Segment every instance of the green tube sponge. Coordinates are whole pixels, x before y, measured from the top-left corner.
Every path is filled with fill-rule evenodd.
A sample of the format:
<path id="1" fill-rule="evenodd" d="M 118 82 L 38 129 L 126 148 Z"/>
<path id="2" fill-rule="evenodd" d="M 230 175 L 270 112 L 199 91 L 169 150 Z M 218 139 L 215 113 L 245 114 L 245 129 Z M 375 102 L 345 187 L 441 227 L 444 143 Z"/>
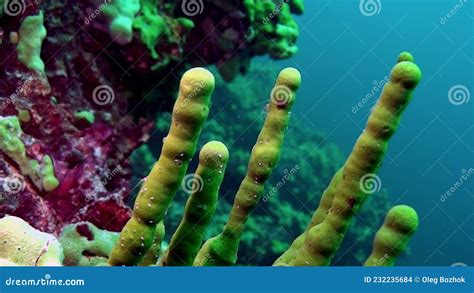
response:
<path id="1" fill-rule="evenodd" d="M 365 262 L 363 266 L 393 266 L 397 257 L 404 251 L 411 237 L 418 227 L 418 215 L 414 209 L 405 205 L 399 205 L 394 207 L 388 212 L 383 225 L 377 232 L 374 240 L 372 253 Z"/>
<path id="2" fill-rule="evenodd" d="M 371 114 L 364 132 L 360 136 L 343 168 L 342 178 L 337 186 L 332 205 L 323 222 L 311 228 L 306 234 L 303 245 L 290 265 L 328 265 L 341 243 L 353 215 L 357 212 L 367 195 L 361 189 L 361 181 L 366 175 L 375 173 L 381 164 L 388 145 L 389 140 L 397 129 L 402 114 L 412 97 L 414 89 L 421 79 L 421 73 L 418 67 L 414 63 L 407 61 L 401 61 L 393 68 L 389 82 L 385 86 L 378 102 Z"/>
<path id="3" fill-rule="evenodd" d="M 183 218 L 172 238 L 170 244 L 169 249 L 165 263 L 169 266 L 191 266 L 201 246 L 204 236 L 205 231 L 213 216 L 216 208 L 219 190 L 222 181 L 229 156 L 226 146 L 220 142 L 213 141 L 206 144 L 202 149 L 199 156 L 199 165 L 193 179 L 192 194 L 187 202 Z"/>
<path id="4" fill-rule="evenodd" d="M 79 223 L 71 224 L 64 227 L 59 239 L 64 251 L 65 258 L 63 264 L 69 266 L 94 266 L 106 264 L 111 251 L 118 239 L 119 233 L 99 229 L 94 225 L 88 222 L 81 222 Z"/>
<path id="5" fill-rule="evenodd" d="M 235 264 L 237 256 L 239 242 L 246 223 L 249 216 L 255 208 L 261 196 L 264 189 L 264 185 L 278 161 L 280 154 L 285 132 L 289 122 L 291 109 L 295 101 L 297 91 L 301 83 L 301 77 L 299 72 L 293 68 L 287 68 L 281 71 L 271 94 L 271 98 L 266 119 L 263 127 L 252 150 L 251 156 L 248 164 L 247 173 L 239 188 L 228 220 L 223 232 L 219 235 L 206 241 L 195 260 L 194 265 L 230 265 Z"/>
<path id="6" fill-rule="evenodd" d="M 135 16 L 140 10 L 140 0 L 114 0 L 105 6 L 103 12 L 107 17 L 109 21 L 109 32 L 111 37 L 114 41 L 120 45 L 124 45 L 130 43 L 133 37 L 133 23 Z"/>
<path id="7" fill-rule="evenodd" d="M 210 97 L 214 89 L 215 82 L 214 77 L 208 70 L 201 68 L 194 68 L 186 72 L 181 79 L 179 94 L 174 106 L 170 131 L 164 142 L 160 158 L 151 171 L 149 175 L 145 180 L 136 200 L 131 218 L 122 230 L 119 241 L 115 247 L 109 260 L 110 265 L 135 265 L 139 263 L 152 244 L 154 238 L 156 226 L 163 218 L 184 176 L 190 160 L 195 152 L 201 131 L 209 112 Z"/>
<path id="8" fill-rule="evenodd" d="M 32 266 L 61 266 L 64 257 L 62 248 L 58 240 L 52 235 L 36 230 L 26 222 L 20 218 L 12 216 L 5 216 L 0 221 L 0 265 L 7 265 Z"/>
<path id="9" fill-rule="evenodd" d="M 31 70 L 33 70 L 44 74 L 45 65 L 40 56 L 42 43 L 47 33 L 46 29 L 43 24 L 44 17 L 42 11 L 40 11 L 39 15 L 35 15 L 26 17 L 21 24 L 18 32 L 19 38 L 17 47 L 18 55 L 18 60 Z"/>
<path id="10" fill-rule="evenodd" d="M 339 169 L 332 179 L 327 188 L 323 193 L 321 197 L 320 202 L 316 210 L 313 215 L 311 220 L 305 232 L 296 238 L 291 245 L 289 249 L 284 252 L 274 263 L 275 266 L 282 266 L 287 265 L 295 258 L 297 254 L 304 242 L 305 233 L 313 227 L 321 223 L 327 215 L 332 204 L 333 199 L 335 195 L 336 189 L 341 179 L 342 175 L 342 169 Z"/>
<path id="11" fill-rule="evenodd" d="M 140 263 L 139 262 L 139 266 L 153 266 L 157 264 L 158 260 L 160 257 L 162 251 L 161 248 L 161 244 L 164 238 L 165 234 L 165 226 L 163 221 L 162 221 L 158 223 L 158 224 L 155 231 L 155 235 L 152 246 L 150 248 L 146 253 L 144 257 Z"/>
<path id="12" fill-rule="evenodd" d="M 53 162 L 50 156 L 48 155 L 47 155 L 43 157 L 43 166 L 41 170 L 42 177 L 42 181 L 43 189 L 48 192 L 51 192 L 59 186 L 59 182 L 54 173 L 54 167 Z"/>

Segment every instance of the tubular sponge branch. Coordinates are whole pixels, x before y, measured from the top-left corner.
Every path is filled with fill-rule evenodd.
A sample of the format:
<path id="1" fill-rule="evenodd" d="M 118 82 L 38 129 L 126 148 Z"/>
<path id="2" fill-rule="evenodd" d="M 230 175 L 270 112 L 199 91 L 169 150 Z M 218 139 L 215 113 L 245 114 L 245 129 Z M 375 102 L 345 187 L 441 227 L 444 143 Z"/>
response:
<path id="1" fill-rule="evenodd" d="M 308 231 L 313 227 L 319 224 L 323 221 L 331 207 L 333 199 L 335 195 L 336 189 L 341 179 L 342 175 L 342 169 L 339 169 L 332 179 L 327 188 L 323 193 L 321 197 L 319 205 L 317 209 L 314 213 L 310 222 L 304 233 L 303 233 L 294 240 L 289 249 L 282 254 L 275 262 L 274 265 L 278 266 L 282 266 L 286 265 L 296 257 L 296 255 L 303 244 L 307 230 Z"/>
<path id="2" fill-rule="evenodd" d="M 418 227 L 419 222 L 417 212 L 412 208 L 405 205 L 399 205 L 394 207 L 388 212 L 383 225 L 376 234 L 374 241 L 372 253 L 365 262 L 363 266 L 393 266 L 397 257 L 404 251 L 411 237 Z"/>
<path id="3" fill-rule="evenodd" d="M 229 154 L 226 146 L 220 142 L 214 141 L 205 144 L 199 155 L 199 165 L 194 175 L 192 191 L 193 193 L 187 201 L 184 215 L 181 222 L 171 240 L 168 254 L 165 263 L 170 266 L 191 266 L 202 244 L 205 231 L 213 216 L 216 208 L 218 196 L 219 188 L 222 182 Z"/>
<path id="4" fill-rule="evenodd" d="M 195 68 L 186 72 L 181 79 L 179 95 L 174 107 L 170 131 L 164 142 L 161 155 L 159 159 L 144 182 L 135 203 L 132 216 L 123 229 L 118 242 L 113 250 L 109 261 L 110 265 L 135 265 L 139 263 L 152 244 L 157 223 L 163 220 L 164 215 L 172 200 L 184 176 L 191 158 L 195 152 L 202 127 L 208 115 L 210 98 L 214 88 L 215 81 L 213 75 L 204 68 Z"/>
<path id="5" fill-rule="evenodd" d="M 295 101 L 296 93 L 301 83 L 301 77 L 299 72 L 293 68 L 287 68 L 281 71 L 272 92 L 267 115 L 264 125 L 258 137 L 257 142 L 253 148 L 252 152 L 248 165 L 247 173 L 239 188 L 228 220 L 223 232 L 219 235 L 208 240 L 199 252 L 194 263 L 196 265 L 231 265 L 236 263 L 239 242 L 247 220 L 249 216 L 255 208 L 263 192 L 265 183 L 269 177 L 279 158 L 284 137 L 289 121 L 292 107 Z"/>
<path id="6" fill-rule="evenodd" d="M 327 215 L 323 221 L 309 230 L 306 234 L 303 245 L 295 259 L 289 265 L 329 265 L 331 259 L 339 247 L 352 218 L 366 199 L 366 194 L 361 190 L 360 183 L 365 175 L 375 173 L 381 164 L 388 145 L 389 140 L 397 129 L 402 114 L 412 97 L 413 92 L 421 77 L 421 72 L 415 64 L 409 61 L 401 61 L 393 68 L 389 82 L 385 86 L 378 102 L 370 115 L 366 128 L 357 141 L 350 156 L 344 165 L 342 178 L 337 186 L 334 199 Z M 398 60 L 406 60 L 406 54 Z"/>

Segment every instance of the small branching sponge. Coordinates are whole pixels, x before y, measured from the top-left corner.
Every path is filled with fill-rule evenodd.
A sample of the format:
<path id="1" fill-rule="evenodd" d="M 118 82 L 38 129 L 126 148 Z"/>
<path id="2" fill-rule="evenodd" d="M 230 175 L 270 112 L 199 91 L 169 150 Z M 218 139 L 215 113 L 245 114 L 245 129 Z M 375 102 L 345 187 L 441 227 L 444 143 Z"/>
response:
<path id="1" fill-rule="evenodd" d="M 210 98 L 213 91 L 215 82 L 214 77 L 208 70 L 201 68 L 195 68 L 186 72 L 181 79 L 179 95 L 174 106 L 170 131 L 164 142 L 160 158 L 146 178 L 135 202 L 132 216 L 121 232 L 119 240 L 113 250 L 109 261 L 110 265 L 137 265 L 151 246 L 153 242 L 157 223 L 161 222 L 186 172 L 190 160 L 195 152 L 202 127 L 209 113 Z"/>
<path id="2" fill-rule="evenodd" d="M 399 205 L 394 207 L 388 212 L 383 225 L 376 234 L 374 241 L 372 253 L 365 262 L 363 266 L 393 266 L 396 258 L 404 251 L 411 237 L 418 227 L 418 215 L 414 209 L 405 205 Z"/>

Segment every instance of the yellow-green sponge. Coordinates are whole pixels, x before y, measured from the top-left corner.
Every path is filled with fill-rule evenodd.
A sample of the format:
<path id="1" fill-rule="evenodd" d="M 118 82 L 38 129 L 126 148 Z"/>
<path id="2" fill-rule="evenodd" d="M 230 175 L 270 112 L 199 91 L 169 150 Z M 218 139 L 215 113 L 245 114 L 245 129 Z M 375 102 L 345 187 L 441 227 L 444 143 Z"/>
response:
<path id="1" fill-rule="evenodd" d="M 179 94 L 174 106 L 170 131 L 164 142 L 160 158 L 144 181 L 134 205 L 132 216 L 121 232 L 119 240 L 113 250 L 109 261 L 109 265 L 137 265 L 151 246 L 154 239 L 156 226 L 163 218 L 184 176 L 190 160 L 195 152 L 202 127 L 208 115 L 210 100 L 215 84 L 214 76 L 207 70 L 203 68 L 195 68 L 186 72 L 181 79 Z"/>
<path id="2" fill-rule="evenodd" d="M 225 145 L 220 142 L 213 141 L 206 144 L 202 149 L 199 156 L 199 165 L 193 179 L 192 194 L 187 202 L 183 218 L 171 240 L 169 249 L 165 263 L 169 266 L 191 266 L 201 246 L 204 237 L 205 231 L 213 216 L 216 208 L 219 189 L 222 182 L 229 155 L 228 151 Z"/>
<path id="3" fill-rule="evenodd" d="M 405 205 L 399 205 L 394 207 L 387 213 L 384 224 L 377 232 L 374 240 L 372 253 L 365 262 L 363 266 L 393 266 L 397 257 L 404 251 L 411 237 L 418 227 L 419 222 L 417 212 L 412 208 Z"/>
<path id="4" fill-rule="evenodd" d="M 237 192 L 229 218 L 223 232 L 217 236 L 210 239 L 205 243 L 199 252 L 194 264 L 199 266 L 218 265 L 231 265 L 236 263 L 239 242 L 247 220 L 249 216 L 256 207 L 264 189 L 264 185 L 277 163 L 278 162 L 284 137 L 289 121 L 292 107 L 295 101 L 296 93 L 301 83 L 301 77 L 299 72 L 293 68 L 287 68 L 281 71 L 271 94 L 271 98 L 266 119 L 263 127 L 252 150 L 251 156 L 248 164 L 247 173 Z"/>
<path id="5" fill-rule="evenodd" d="M 388 145 L 389 140 L 397 129 L 402 114 L 412 97 L 414 89 L 421 79 L 421 71 L 413 62 L 404 60 L 413 60 L 410 54 L 402 53 L 398 64 L 393 68 L 389 82 L 385 86 L 378 101 L 369 118 L 365 130 L 360 136 L 343 168 L 341 180 L 337 185 L 331 207 L 327 215 L 321 223 L 311 228 L 305 233 L 303 245 L 289 265 L 329 265 L 332 258 L 339 247 L 350 223 L 353 215 L 357 212 L 367 196 L 361 189 L 361 181 L 364 176 L 375 173 L 381 164 Z"/>
<path id="6" fill-rule="evenodd" d="M 37 230 L 20 218 L 12 216 L 5 216 L 0 221 L 0 265 L 9 266 L 15 265 L 22 266 L 61 266 L 64 257 L 62 248 L 59 242 L 54 236 Z"/>

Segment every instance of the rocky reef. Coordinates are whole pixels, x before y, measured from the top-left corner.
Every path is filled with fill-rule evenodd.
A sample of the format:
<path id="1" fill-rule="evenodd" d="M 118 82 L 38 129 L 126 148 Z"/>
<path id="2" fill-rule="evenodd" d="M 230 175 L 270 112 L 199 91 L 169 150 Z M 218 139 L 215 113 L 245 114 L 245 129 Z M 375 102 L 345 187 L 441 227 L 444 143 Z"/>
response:
<path id="1" fill-rule="evenodd" d="M 266 16 L 279 7 L 258 1 L 232 1 L 225 5 L 218 1 L 162 1 L 146 0 L 123 1 L 119 0 L 103 1 L 23 1 L 1 0 L 0 5 L 0 58 L 2 62 L 0 76 L 0 166 L 1 182 L 0 215 L 13 215 L 23 218 L 39 230 L 59 235 L 65 224 L 86 221 L 111 231 L 120 231 L 131 214 L 127 205 L 130 189 L 131 169 L 127 157 L 146 140 L 153 127 L 152 116 L 170 109 L 177 86 L 176 77 L 188 67 L 196 65 L 215 65 L 227 81 L 245 72 L 253 56 L 268 54 L 273 58 L 285 58 L 296 52 L 295 42 L 298 30 L 290 14 L 302 12 L 302 4 L 285 5 L 284 13 L 276 15 L 266 26 L 269 38 L 279 40 L 280 46 L 262 50 L 262 39 L 251 32 L 258 32 Z M 240 56 L 237 62 L 230 56 Z"/>

